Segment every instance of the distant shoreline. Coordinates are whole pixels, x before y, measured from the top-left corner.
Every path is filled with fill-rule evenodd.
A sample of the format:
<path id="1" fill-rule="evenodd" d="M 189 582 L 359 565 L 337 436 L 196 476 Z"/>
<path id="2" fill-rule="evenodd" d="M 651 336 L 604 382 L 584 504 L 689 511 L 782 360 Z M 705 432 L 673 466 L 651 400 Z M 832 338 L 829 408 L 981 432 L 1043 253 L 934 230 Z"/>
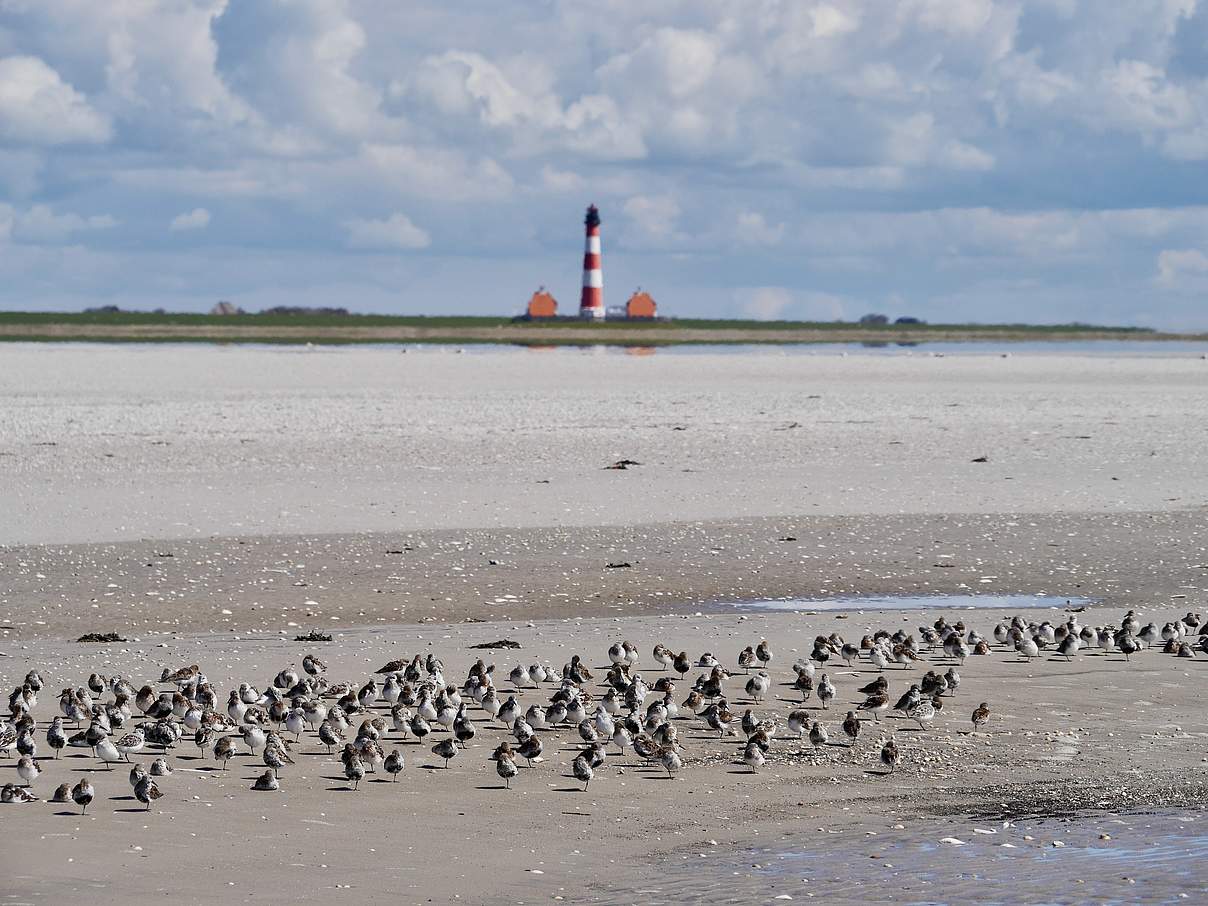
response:
<path id="1" fill-rule="evenodd" d="M 690 320 L 588 324 L 570 320 L 531 322 L 482 317 L 418 317 L 366 315 L 241 315 L 231 316 L 136 313 L 60 313 L 0 312 L 0 341 L 41 342 L 171 342 L 303 344 L 330 345 L 387 343 L 492 344 L 531 346 L 632 346 L 781 344 L 1087 341 L 1099 340 L 1208 341 L 1208 333 L 1178 334 L 1140 328 L 1075 325 L 864 325 L 851 323 Z"/>

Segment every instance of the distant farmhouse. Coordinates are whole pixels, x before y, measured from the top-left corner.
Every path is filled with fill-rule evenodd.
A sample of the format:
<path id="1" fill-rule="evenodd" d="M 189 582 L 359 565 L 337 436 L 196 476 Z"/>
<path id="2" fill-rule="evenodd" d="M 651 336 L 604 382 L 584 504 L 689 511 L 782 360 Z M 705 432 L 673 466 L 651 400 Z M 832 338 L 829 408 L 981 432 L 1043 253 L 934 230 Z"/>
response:
<path id="1" fill-rule="evenodd" d="M 657 319 L 657 304 L 650 294 L 638 289 L 623 306 L 612 307 L 607 310 L 604 320 L 614 321 L 625 320 L 652 321 Z M 582 316 L 559 316 L 557 300 L 542 286 L 530 297 L 523 314 L 514 319 L 518 321 L 566 320 L 583 320 Z"/>
<path id="2" fill-rule="evenodd" d="M 527 320 L 544 320 L 557 318 L 557 303 L 555 298 L 541 286 L 532 296 L 529 301 L 522 319 Z"/>

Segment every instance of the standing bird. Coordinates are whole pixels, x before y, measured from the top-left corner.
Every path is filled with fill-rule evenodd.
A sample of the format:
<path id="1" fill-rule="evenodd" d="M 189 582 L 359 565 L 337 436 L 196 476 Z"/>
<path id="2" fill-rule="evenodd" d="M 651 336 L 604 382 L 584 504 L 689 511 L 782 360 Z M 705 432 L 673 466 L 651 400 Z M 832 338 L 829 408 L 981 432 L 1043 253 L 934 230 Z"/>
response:
<path id="1" fill-rule="evenodd" d="M 59 751 L 65 747 L 67 741 L 63 725 L 63 718 L 56 715 L 47 731 L 47 742 L 50 748 L 54 750 L 56 760 L 59 756 Z"/>
<path id="2" fill-rule="evenodd" d="M 824 726 L 820 721 L 814 721 L 809 732 L 809 739 L 816 749 L 825 746 L 829 738 L 828 732 Z"/>
<path id="3" fill-rule="evenodd" d="M 979 730 L 988 722 L 991 713 L 987 702 L 982 702 L 973 712 L 971 720 L 975 731 Z"/>
<path id="4" fill-rule="evenodd" d="M 148 811 L 152 801 L 162 797 L 162 793 L 158 787 L 155 780 L 148 775 L 142 778 L 135 787 L 134 791 L 136 799 L 146 805 Z"/>
<path id="5" fill-rule="evenodd" d="M 572 762 L 572 772 L 575 778 L 584 783 L 584 791 L 586 791 L 590 782 L 593 778 L 594 772 L 587 758 L 583 754 L 579 754 Z"/>
<path id="6" fill-rule="evenodd" d="M 749 672 L 750 667 L 754 666 L 757 660 L 755 654 L 754 647 L 749 645 L 739 653 L 737 660 L 738 666 L 746 672 Z"/>
<path id="7" fill-rule="evenodd" d="M 772 653 L 770 648 L 766 639 L 762 639 L 756 647 L 755 652 L 756 658 L 765 668 L 772 658 Z"/>
<path id="8" fill-rule="evenodd" d="M 674 655 L 669 648 L 661 644 L 655 644 L 653 651 L 653 658 L 660 666 L 664 672 L 674 659 Z"/>
<path id="9" fill-rule="evenodd" d="M 881 762 L 889 769 L 888 773 L 892 774 L 896 769 L 901 757 L 900 752 L 892 736 L 883 745 L 880 755 Z"/>
<path id="10" fill-rule="evenodd" d="M 767 674 L 762 672 L 750 677 L 745 686 L 746 693 L 750 696 L 753 701 L 757 702 L 765 697 L 771 686 L 771 681 Z"/>
<path id="11" fill-rule="evenodd" d="M 404 758 L 396 747 L 386 757 L 384 761 L 384 770 L 391 775 L 393 781 L 397 782 L 397 776 L 402 770 L 404 766 Z"/>
<path id="12" fill-rule="evenodd" d="M 32 782 L 38 777 L 41 772 L 37 760 L 29 755 L 22 755 L 19 760 L 17 766 L 17 772 L 19 777 L 24 781 L 27 788 L 32 786 Z"/>
<path id="13" fill-rule="evenodd" d="M 445 762 L 444 767 L 448 770 L 449 763 L 456 755 L 458 751 L 455 741 L 451 738 L 445 738 L 431 748 L 432 753 L 438 757 L 443 758 Z"/>
<path id="14" fill-rule="evenodd" d="M 667 770 L 669 779 L 674 777 L 674 773 L 682 767 L 682 760 L 675 750 L 673 746 L 666 746 L 661 750 L 660 761 L 661 765 Z"/>
<path id="15" fill-rule="evenodd" d="M 836 688 L 824 672 L 817 686 L 816 693 L 825 710 L 829 707 L 829 701 L 833 700 L 836 694 Z"/>
<path id="16" fill-rule="evenodd" d="M 849 710 L 842 725 L 845 735 L 850 739 L 849 746 L 854 745 L 859 735 L 861 727 L 861 722 L 856 716 L 854 711 Z"/>
<path id="17" fill-rule="evenodd" d="M 352 749 L 351 744 L 347 744 L 342 757 L 346 779 L 353 784 L 353 790 L 358 789 L 360 780 L 364 778 L 366 771 L 365 764 L 358 754 Z"/>
<path id="18" fill-rule="evenodd" d="M 496 761 L 496 770 L 499 777 L 505 780 L 505 788 L 510 790 L 510 780 L 517 775 L 518 771 L 516 764 L 511 758 L 505 755 L 501 755 Z M 534 735 L 533 739 L 537 739 Z"/>
<path id="19" fill-rule="evenodd" d="M 142 749 L 145 743 L 145 736 L 141 730 L 136 730 L 120 738 L 115 744 L 117 751 L 122 754 L 127 762 L 129 762 L 129 754 L 136 753 Z"/>
<path id="20" fill-rule="evenodd" d="M 750 767 L 752 773 L 756 773 L 761 766 L 765 763 L 765 759 L 762 748 L 755 742 L 750 742 L 746 746 L 743 753 L 742 761 Z"/>
<path id="21" fill-rule="evenodd" d="M 858 710 L 869 711 L 874 715 L 875 720 L 879 722 L 881 714 L 885 713 L 889 708 L 889 697 L 884 693 L 875 693 L 867 697 L 866 701 L 858 706 Z"/>
<path id="22" fill-rule="evenodd" d="M 222 769 L 226 770 L 228 761 L 234 754 L 234 745 L 231 736 L 223 735 L 216 740 L 213 747 L 213 753 L 216 761 L 222 762 Z"/>
<path id="23" fill-rule="evenodd" d="M 94 799 L 94 789 L 90 781 L 86 779 L 82 779 L 71 789 L 71 796 L 74 802 L 82 807 L 82 814 L 86 813 L 86 808 Z"/>

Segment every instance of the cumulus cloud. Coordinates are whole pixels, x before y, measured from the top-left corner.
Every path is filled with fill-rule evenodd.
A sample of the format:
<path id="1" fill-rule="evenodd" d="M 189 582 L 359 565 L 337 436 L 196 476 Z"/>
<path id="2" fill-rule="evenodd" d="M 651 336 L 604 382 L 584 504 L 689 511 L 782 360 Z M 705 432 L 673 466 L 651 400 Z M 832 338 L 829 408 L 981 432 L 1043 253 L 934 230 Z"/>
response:
<path id="1" fill-rule="evenodd" d="M 91 107 L 85 97 L 62 79 L 57 71 L 41 59 L 33 56 L 13 56 L 0 59 L 0 135 L 9 141 L 39 145 L 54 145 L 80 143 L 101 143 L 110 140 L 112 129 L 109 120 Z"/>
<path id="2" fill-rule="evenodd" d="M 179 214 L 170 221 L 169 230 L 173 232 L 196 230 L 207 227 L 211 218 L 210 212 L 204 208 L 199 207 L 187 212 Z"/>
<path id="3" fill-rule="evenodd" d="M 1186 288 L 1188 282 L 1194 283 L 1197 288 L 1202 289 L 1208 280 L 1208 254 L 1198 249 L 1165 249 L 1158 254 L 1156 283 L 1165 288 L 1174 289 Z"/>
<path id="4" fill-rule="evenodd" d="M 345 223 L 348 245 L 355 248 L 374 249 L 402 249 L 411 250 L 427 248 L 431 243 L 429 233 L 414 224 L 404 213 L 396 213 L 382 220 L 353 219 Z"/>
<path id="5" fill-rule="evenodd" d="M 84 216 L 74 212 L 56 213 L 49 205 L 37 204 L 22 212 L 8 207 L 9 234 L 13 240 L 36 243 L 57 243 L 69 240 L 77 233 L 112 229 L 118 225 L 118 221 L 108 214 Z"/>
<path id="6" fill-rule="evenodd" d="M 642 195 L 631 197 L 624 202 L 623 210 L 637 233 L 644 237 L 662 240 L 674 239 L 677 235 L 677 224 L 681 212 L 679 204 L 672 195 L 663 194 L 650 196 Z"/>
<path id="7" fill-rule="evenodd" d="M 735 232 L 736 237 L 739 241 L 752 245 L 770 246 L 778 244 L 783 240 L 786 228 L 784 223 L 774 224 L 769 224 L 762 213 L 757 212 L 743 211 L 738 214 Z"/>

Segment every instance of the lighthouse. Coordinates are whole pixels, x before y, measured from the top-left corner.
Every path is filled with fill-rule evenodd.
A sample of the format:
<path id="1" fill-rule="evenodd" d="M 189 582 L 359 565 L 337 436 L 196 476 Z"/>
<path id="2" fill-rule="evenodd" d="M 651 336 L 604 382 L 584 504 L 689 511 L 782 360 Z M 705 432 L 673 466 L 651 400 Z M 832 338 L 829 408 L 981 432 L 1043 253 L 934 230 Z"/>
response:
<path id="1" fill-rule="evenodd" d="M 580 309 L 580 317 L 584 319 L 603 320 L 606 315 L 603 300 L 603 284 L 601 260 L 600 217 L 597 207 L 591 204 L 587 209 L 585 220 L 585 248 Z"/>

